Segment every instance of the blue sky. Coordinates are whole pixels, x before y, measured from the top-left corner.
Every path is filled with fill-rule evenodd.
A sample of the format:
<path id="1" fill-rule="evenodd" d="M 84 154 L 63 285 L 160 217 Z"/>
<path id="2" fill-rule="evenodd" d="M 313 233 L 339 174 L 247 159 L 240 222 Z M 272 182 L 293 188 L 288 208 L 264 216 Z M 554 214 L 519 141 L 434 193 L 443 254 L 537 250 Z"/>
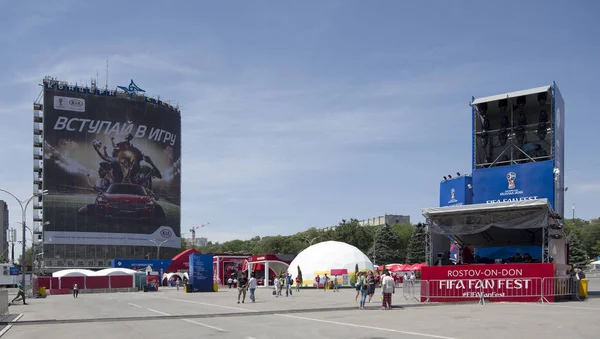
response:
<path id="1" fill-rule="evenodd" d="M 592 139 L 600 123 L 597 106 L 600 51 L 598 42 L 600 5 L 594 1 L 489 1 L 172 1 L 120 2 L 44 1 L 3 1 L 0 5 L 0 127 L 1 187 L 26 198 L 32 193 L 32 102 L 39 95 L 41 79 L 47 74 L 71 82 L 86 83 L 99 72 L 99 83 L 105 83 L 105 60 L 109 60 L 109 88 L 128 84 L 131 78 L 149 93 L 182 105 L 183 151 L 182 232 L 207 221 L 212 224 L 197 234 L 218 241 L 262 235 L 291 234 L 313 226 L 328 226 L 346 218 L 369 218 L 387 213 L 410 214 L 414 221 L 422 220 L 421 208 L 437 206 L 441 176 L 457 172 L 470 173 L 471 147 L 470 98 L 558 83 L 566 102 L 566 214 L 576 202 L 576 216 L 584 218 L 599 217 L 600 139 Z M 11 204 L 12 226 L 20 213 L 8 197 L 1 196 Z"/>

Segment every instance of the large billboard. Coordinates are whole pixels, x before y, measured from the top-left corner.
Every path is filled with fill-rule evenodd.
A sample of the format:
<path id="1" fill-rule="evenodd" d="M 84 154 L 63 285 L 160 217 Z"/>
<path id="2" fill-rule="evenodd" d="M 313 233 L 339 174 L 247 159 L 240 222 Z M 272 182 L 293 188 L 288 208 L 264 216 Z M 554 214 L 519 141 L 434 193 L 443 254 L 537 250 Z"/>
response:
<path id="1" fill-rule="evenodd" d="M 473 174 L 473 203 L 476 204 L 543 199 L 544 198 L 548 199 L 551 205 L 554 206 L 554 185 L 553 160 L 546 161 L 506 166 L 502 166 L 476 170 Z"/>
<path id="2" fill-rule="evenodd" d="M 555 187 L 555 202 L 554 210 L 564 218 L 564 194 L 565 190 L 564 181 L 565 171 L 564 173 L 565 127 L 565 102 L 555 82 L 553 88 L 554 108 L 555 114 L 554 118 L 555 130 L 555 154 L 554 156 L 555 168 L 559 170 Z"/>
<path id="3" fill-rule="evenodd" d="M 162 248 L 180 248 L 181 118 L 179 111 L 170 106 L 148 101 L 145 97 L 118 95 L 112 91 L 102 95 L 81 89 L 69 90 L 45 82 L 43 114 L 44 123 L 44 146 L 43 179 L 44 188 L 50 193 L 43 199 L 44 233 L 44 245 L 77 245 L 116 246 Z M 115 254 L 76 254 L 77 257 L 125 257 L 134 258 L 147 256 L 146 250 L 127 249 L 115 250 Z M 50 258 L 58 257 L 67 258 L 74 256 L 67 253 L 47 253 Z M 163 250 L 163 256 L 173 256 L 167 251 Z"/>

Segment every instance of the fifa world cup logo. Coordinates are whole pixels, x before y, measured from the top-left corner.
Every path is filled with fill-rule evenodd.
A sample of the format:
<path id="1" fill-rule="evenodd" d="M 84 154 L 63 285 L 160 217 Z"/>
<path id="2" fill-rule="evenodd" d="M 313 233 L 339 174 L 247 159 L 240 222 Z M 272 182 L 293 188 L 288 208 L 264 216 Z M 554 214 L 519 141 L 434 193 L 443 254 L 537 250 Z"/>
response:
<path id="1" fill-rule="evenodd" d="M 510 172 L 507 174 L 508 188 L 509 189 L 514 189 L 515 187 L 516 173 L 512 172 Z"/>
<path id="2" fill-rule="evenodd" d="M 454 200 L 455 198 L 455 190 L 453 187 L 450 192 L 451 194 L 451 200 Z"/>
<path id="3" fill-rule="evenodd" d="M 124 150 L 119 153 L 118 157 L 118 161 L 122 171 L 123 176 L 122 183 L 131 183 L 131 178 L 132 170 L 135 164 L 136 159 L 134 153 L 129 150 Z"/>

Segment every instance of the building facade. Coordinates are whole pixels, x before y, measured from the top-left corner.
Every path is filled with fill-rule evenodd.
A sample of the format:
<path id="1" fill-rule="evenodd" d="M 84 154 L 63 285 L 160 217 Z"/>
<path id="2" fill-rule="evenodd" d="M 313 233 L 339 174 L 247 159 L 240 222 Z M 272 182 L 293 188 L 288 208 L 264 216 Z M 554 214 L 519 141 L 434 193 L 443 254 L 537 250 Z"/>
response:
<path id="1" fill-rule="evenodd" d="M 1 255 L 0 257 L 0 261 L 5 262 L 9 262 L 8 258 L 10 257 L 8 241 L 9 217 L 8 207 L 5 201 L 0 200 L 0 251 Z"/>
<path id="2" fill-rule="evenodd" d="M 48 268 L 78 267 L 83 268 L 105 267 L 115 258 L 140 259 L 151 257 L 171 258 L 180 252 L 181 243 L 180 220 L 181 150 L 181 114 L 178 108 L 162 100 L 149 97 L 132 80 L 128 87 L 120 86 L 116 89 L 98 88 L 94 82 L 89 88 L 46 77 L 43 82 L 43 99 L 34 104 L 34 194 L 40 195 L 33 200 L 34 218 L 33 231 L 40 234 L 44 266 Z"/>
<path id="3" fill-rule="evenodd" d="M 359 221 L 360 226 L 383 226 L 387 224 L 391 226 L 391 225 L 402 224 L 410 224 L 410 216 L 406 215 L 386 215 L 380 216 Z"/>

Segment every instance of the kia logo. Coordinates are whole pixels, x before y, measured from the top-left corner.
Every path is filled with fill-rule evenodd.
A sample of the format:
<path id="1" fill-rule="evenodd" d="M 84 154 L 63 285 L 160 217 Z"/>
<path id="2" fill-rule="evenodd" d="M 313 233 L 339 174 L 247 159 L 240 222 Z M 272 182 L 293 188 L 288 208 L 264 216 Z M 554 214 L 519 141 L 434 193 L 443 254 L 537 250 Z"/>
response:
<path id="1" fill-rule="evenodd" d="M 69 105 L 77 107 L 82 107 L 84 105 L 83 101 L 76 99 L 70 99 L 69 101 Z"/>
<path id="2" fill-rule="evenodd" d="M 172 232 L 171 231 L 167 229 L 163 229 L 160 233 L 164 238 L 170 238 L 172 236 Z"/>

